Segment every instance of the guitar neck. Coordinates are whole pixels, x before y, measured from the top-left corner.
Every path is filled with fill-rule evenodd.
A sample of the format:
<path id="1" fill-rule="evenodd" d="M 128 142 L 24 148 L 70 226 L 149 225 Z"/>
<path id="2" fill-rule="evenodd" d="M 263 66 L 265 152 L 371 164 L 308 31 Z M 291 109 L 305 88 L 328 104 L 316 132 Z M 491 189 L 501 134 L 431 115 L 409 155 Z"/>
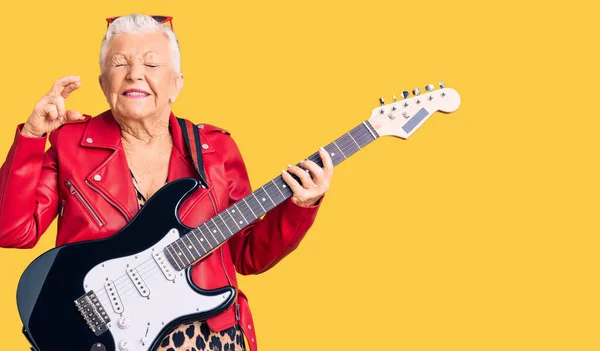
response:
<path id="1" fill-rule="evenodd" d="M 235 234 L 293 195 L 292 191 L 282 177 L 278 176 L 198 227 L 192 230 L 166 247 L 164 251 L 166 256 L 174 267 L 179 270 L 183 270 L 219 246 Z M 379 137 L 378 134 L 368 120 L 367 120 L 324 147 L 331 157 L 334 166 L 336 166 L 354 154 Z M 317 151 L 307 158 L 322 167 L 322 161 Z"/>

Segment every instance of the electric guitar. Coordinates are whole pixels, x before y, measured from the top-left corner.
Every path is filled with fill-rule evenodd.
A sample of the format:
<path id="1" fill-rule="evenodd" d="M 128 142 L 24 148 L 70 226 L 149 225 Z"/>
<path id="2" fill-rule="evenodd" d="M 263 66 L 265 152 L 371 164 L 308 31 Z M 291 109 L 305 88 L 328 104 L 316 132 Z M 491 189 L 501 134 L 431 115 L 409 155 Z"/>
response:
<path id="1" fill-rule="evenodd" d="M 18 310 L 24 326 L 23 331 L 35 351 L 141 351 L 154 350 L 163 338 L 178 325 L 188 320 L 202 320 L 223 312 L 236 300 L 235 287 L 228 286 L 213 290 L 204 290 L 193 284 L 190 275 L 191 266 L 214 250 L 239 231 L 291 196 L 292 192 L 280 175 L 247 196 L 196 228 L 185 227 L 177 217 L 179 203 L 198 187 L 198 181 L 190 178 L 181 179 L 168 183 L 156 193 L 121 231 L 109 238 L 70 244 L 52 249 L 35 259 L 22 274 L 17 291 Z M 333 164 L 337 165 L 381 136 L 409 137 L 435 112 L 451 113 L 460 106 L 460 97 L 454 89 L 445 88 L 440 82 L 440 90 L 428 85 L 424 94 L 415 88 L 412 98 L 405 90 L 402 100 L 386 104 L 380 99 L 381 106 L 374 109 L 370 118 L 323 148 L 331 155 Z M 317 152 L 307 158 L 322 166 L 322 162 Z"/>

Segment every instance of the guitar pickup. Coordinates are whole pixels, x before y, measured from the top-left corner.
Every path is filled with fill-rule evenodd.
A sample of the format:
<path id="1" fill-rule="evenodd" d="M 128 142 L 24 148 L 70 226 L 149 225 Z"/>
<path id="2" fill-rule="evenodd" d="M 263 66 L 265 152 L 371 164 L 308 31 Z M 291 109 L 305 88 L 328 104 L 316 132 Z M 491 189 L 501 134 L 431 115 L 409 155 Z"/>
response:
<path id="1" fill-rule="evenodd" d="M 110 319 L 104 308 L 93 291 L 90 291 L 73 302 L 76 303 L 75 304 L 86 322 L 95 335 L 99 336 L 107 330 L 107 325 L 110 321 Z"/>
<path id="2" fill-rule="evenodd" d="M 155 262 L 159 267 L 161 271 L 167 280 L 172 281 L 174 280 L 176 276 L 172 266 L 171 265 L 162 251 L 160 252 L 153 252 L 152 256 Z"/>
<path id="3" fill-rule="evenodd" d="M 106 281 L 104 284 L 105 290 L 113 309 L 115 313 L 120 314 L 124 311 L 124 306 L 122 302 L 116 286 L 113 281 Z"/>
<path id="4" fill-rule="evenodd" d="M 142 278 L 138 271 L 134 268 L 127 268 L 126 271 L 129 277 L 141 296 L 145 297 L 149 297 L 150 291 L 147 285 Z"/>

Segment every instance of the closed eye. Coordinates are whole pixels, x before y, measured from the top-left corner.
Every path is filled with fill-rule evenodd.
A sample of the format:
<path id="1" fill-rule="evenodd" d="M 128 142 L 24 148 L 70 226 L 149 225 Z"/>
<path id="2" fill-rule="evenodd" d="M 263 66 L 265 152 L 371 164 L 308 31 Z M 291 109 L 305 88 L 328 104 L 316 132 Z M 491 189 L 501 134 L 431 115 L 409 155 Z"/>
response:
<path id="1" fill-rule="evenodd" d="M 148 67 L 154 68 L 158 67 L 158 65 L 148 64 L 145 65 Z"/>

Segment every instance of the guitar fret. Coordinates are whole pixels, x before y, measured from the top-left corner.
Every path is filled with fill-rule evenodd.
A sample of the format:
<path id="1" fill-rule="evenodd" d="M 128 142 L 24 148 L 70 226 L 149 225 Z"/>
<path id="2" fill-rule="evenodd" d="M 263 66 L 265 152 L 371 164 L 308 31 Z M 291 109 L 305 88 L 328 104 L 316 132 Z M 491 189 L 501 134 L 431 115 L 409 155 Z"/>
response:
<path id="1" fill-rule="evenodd" d="M 265 192 L 267 196 L 276 207 L 277 203 L 275 203 L 269 194 L 267 190 L 266 192 L 266 190 L 263 186 L 263 191 Z"/>
<path id="2" fill-rule="evenodd" d="M 291 189 L 288 184 L 284 181 L 282 176 L 278 176 L 275 180 L 274 183 L 278 185 L 279 190 L 282 194 L 285 199 L 286 199 L 293 195 L 293 193 Z M 319 164 L 319 162 L 316 163 Z"/>
<path id="3" fill-rule="evenodd" d="M 231 211 L 226 211 L 228 210 L 224 211 L 227 212 L 234 222 L 240 231 L 241 229 L 241 228 L 238 224 L 236 220 L 235 220 L 230 212 Z"/>
<path id="4" fill-rule="evenodd" d="M 352 137 L 356 140 L 358 144 L 361 148 L 368 144 L 375 139 L 372 138 L 373 134 L 374 135 L 372 131 L 363 123 L 355 128 L 349 132 Z"/>
<path id="5" fill-rule="evenodd" d="M 192 257 L 192 259 L 196 259 L 196 256 L 192 250 L 192 249 L 193 248 L 196 253 L 199 254 L 198 249 L 197 251 L 196 245 L 192 242 L 192 238 L 194 233 L 193 230 L 185 234 L 180 239 L 184 245 L 185 243 L 186 238 L 189 243 L 187 246 L 187 247 L 189 250 Z M 191 249 L 190 246 L 192 246 L 192 247 Z"/>
<path id="6" fill-rule="evenodd" d="M 271 180 L 271 181 L 275 186 L 281 194 L 284 199 L 285 197 L 285 196 L 281 190 L 280 190 L 278 185 L 277 187 L 277 184 L 273 181 L 275 180 Z"/>
<path id="7" fill-rule="evenodd" d="M 197 228 L 204 238 L 200 238 L 207 243 L 205 244 L 210 248 L 207 250 L 205 250 L 205 252 L 209 252 L 210 251 L 215 247 L 219 245 L 219 241 L 216 237 L 211 235 L 207 235 L 205 234 L 200 225 L 200 227 Z M 206 224 L 209 234 L 211 234 L 209 228 Z M 213 237 L 214 243 L 211 239 L 211 236 Z"/>
<path id="8" fill-rule="evenodd" d="M 184 256 L 184 259 L 185 257 L 187 261 L 188 259 L 188 263 L 186 263 L 182 260 L 181 260 L 184 265 L 185 266 L 189 265 L 191 262 L 185 255 L 185 254 L 184 250 L 182 250 L 179 244 L 179 239 L 175 241 L 174 242 L 180 251 L 178 252 L 176 252 L 178 256 L 179 257 Z"/>
<path id="9" fill-rule="evenodd" d="M 350 133 L 345 133 L 350 136 L 350 137 L 359 148 L 360 150 L 361 148 L 359 144 L 358 144 L 354 138 Z"/>
<path id="10" fill-rule="evenodd" d="M 177 240 L 182 245 L 180 246 L 184 246 L 187 251 L 189 252 L 189 257 L 184 251 L 184 254 L 186 257 L 190 262 L 191 264 L 194 260 L 194 255 L 191 250 L 192 249 L 189 249 L 188 245 L 185 244 L 184 238 L 185 236 Z"/>
<path id="11" fill-rule="evenodd" d="M 229 231 L 232 235 L 233 234 L 231 230 L 227 225 L 224 220 L 222 216 L 220 214 L 214 217 L 220 219 L 225 226 Z M 217 224 L 217 228 L 225 240 L 227 239 L 227 238 L 220 229 L 218 225 Z"/>
<path id="12" fill-rule="evenodd" d="M 209 250 L 206 249 L 203 244 L 203 241 L 207 241 L 208 246 L 212 249 L 212 248 L 208 242 L 208 241 L 205 236 L 202 232 L 200 228 L 201 227 L 197 228 L 199 233 L 202 237 L 198 239 L 197 237 L 197 239 L 204 252 L 204 254 L 208 252 Z"/>
<path id="13" fill-rule="evenodd" d="M 260 217 L 256 215 L 249 204 L 247 202 L 245 199 L 246 198 L 241 199 L 244 201 L 247 207 L 248 207 L 255 217 L 257 219 Z"/>
<path id="14" fill-rule="evenodd" d="M 202 226 L 200 226 L 199 228 L 198 226 L 198 231 L 202 236 L 199 240 L 205 253 L 208 252 L 220 243 L 215 239 L 214 245 L 210 240 L 210 228 L 208 231 L 208 235 L 202 231 Z M 205 243 L 207 247 L 208 245 L 208 249 L 204 248 Z M 208 229 L 208 226 L 205 227 Z"/>
<path id="15" fill-rule="evenodd" d="M 208 230 L 209 234 L 212 236 L 215 241 L 216 245 L 212 246 L 211 246 L 209 242 L 209 247 L 210 245 L 211 249 L 215 246 L 217 246 L 219 242 L 218 241 L 214 235 L 214 234 L 216 231 L 217 230 L 212 230 L 211 232 L 211 228 L 207 225 L 208 221 L 204 223 L 204 224 Z M 213 220 L 212 224 L 216 226 L 215 227 L 218 231 L 218 228 Z M 205 239 L 208 241 L 208 238 Z"/>
<path id="16" fill-rule="evenodd" d="M 227 239 L 227 238 L 223 232 L 222 233 L 221 229 L 217 223 L 216 219 L 215 221 L 214 219 L 213 222 L 217 228 L 217 229 L 221 235 L 226 241 Z M 222 217 L 216 216 L 212 218 L 216 218 L 221 219 L 221 222 L 223 222 L 223 219 L 220 218 Z M 216 239 L 218 243 L 219 241 L 215 236 L 215 241 Z"/>
<path id="17" fill-rule="evenodd" d="M 223 217 L 222 213 L 218 215 L 230 233 L 231 234 L 233 235 L 234 232 L 230 229 L 229 225 L 226 223 L 226 219 Z M 225 240 L 228 238 L 224 237 Z"/>
<path id="18" fill-rule="evenodd" d="M 280 203 L 284 201 L 285 199 L 278 190 L 274 189 L 274 187 L 276 188 L 271 180 L 262 187 L 265 191 L 273 204 L 276 206 Z"/>
<path id="19" fill-rule="evenodd" d="M 360 150 L 360 147 L 357 148 L 356 143 L 353 139 L 351 135 L 348 132 L 338 139 L 341 142 L 337 145 L 341 145 L 346 156 L 350 156 L 352 155 L 359 150 Z"/>
<path id="20" fill-rule="evenodd" d="M 333 165 L 335 166 L 342 162 L 344 160 L 344 156 L 339 154 L 341 153 L 337 151 L 336 147 L 337 146 L 332 143 L 324 147 L 324 148 L 329 154 L 332 160 Z"/>
<path id="21" fill-rule="evenodd" d="M 166 249 L 171 249 L 172 253 L 169 253 L 172 259 L 172 263 L 176 264 L 178 269 L 178 270 L 182 270 L 186 266 L 183 261 L 179 258 L 171 244 L 167 246 Z M 180 261 L 182 265 L 180 267 L 179 265 L 174 258 L 175 257 Z"/>
<path id="22" fill-rule="evenodd" d="M 336 142 L 337 141 L 333 141 L 333 143 L 338 149 L 343 156 L 345 160 L 347 158 Z"/>
<path id="23" fill-rule="evenodd" d="M 277 205 L 277 204 L 273 199 L 270 194 L 268 190 L 268 185 L 271 183 L 267 183 L 266 186 L 261 187 L 257 189 L 257 190 L 253 192 L 260 198 L 265 209 L 265 213 L 269 211 Z"/>
<path id="24" fill-rule="evenodd" d="M 216 223 L 215 218 L 219 218 L 220 217 L 217 216 L 213 217 L 212 221 L 215 226 L 221 235 L 225 238 L 226 238 L 224 234 L 222 233 L 220 227 L 219 229 L 219 225 Z M 219 242 L 217 238 L 216 240 L 216 238 L 211 232 L 211 234 L 214 238 L 216 242 Z"/>
<path id="25" fill-rule="evenodd" d="M 237 205 L 237 203 L 234 203 L 233 208 L 234 206 L 237 210 L 239 214 L 239 216 L 241 216 L 246 223 L 247 224 L 249 224 L 248 220 L 246 218 L 241 210 Z M 240 224 L 244 224 L 242 223 L 244 222 L 240 223 Z"/>
<path id="26" fill-rule="evenodd" d="M 259 204 L 261 206 L 266 213 L 266 211 L 264 207 L 263 207 L 261 203 L 258 199 L 254 193 L 252 193 L 252 194 Z"/>
<path id="27" fill-rule="evenodd" d="M 189 234 L 187 235 L 185 235 L 182 237 L 182 241 L 185 242 L 184 239 L 187 238 L 191 247 L 193 247 L 196 252 L 198 255 L 198 257 L 200 257 L 202 256 L 195 246 L 192 242 L 190 238 L 189 239 Z M 194 256 L 191 250 L 190 249 L 190 254 L 192 254 L 192 258 L 194 258 Z M 194 234 L 193 230 L 189 233 L 193 234 Z M 189 247 L 188 248 L 189 250 Z"/>

